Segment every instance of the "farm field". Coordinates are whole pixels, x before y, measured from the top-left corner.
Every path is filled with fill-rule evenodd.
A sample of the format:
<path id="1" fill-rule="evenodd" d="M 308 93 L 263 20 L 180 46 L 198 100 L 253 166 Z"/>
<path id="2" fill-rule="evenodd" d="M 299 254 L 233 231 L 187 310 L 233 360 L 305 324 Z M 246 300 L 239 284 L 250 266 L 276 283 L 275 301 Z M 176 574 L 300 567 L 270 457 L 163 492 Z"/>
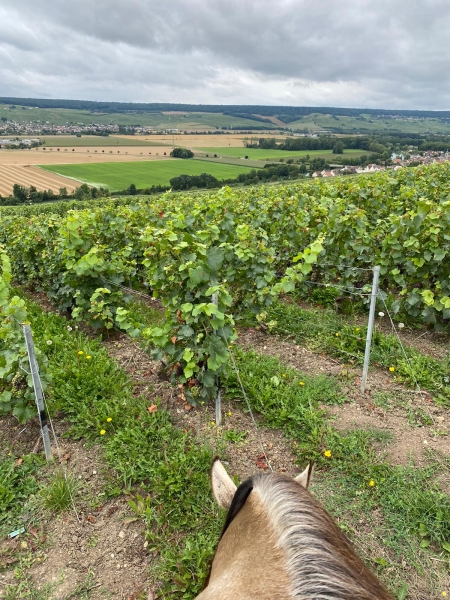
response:
<path id="1" fill-rule="evenodd" d="M 121 146 L 112 148 L 110 147 L 76 147 L 61 148 L 59 151 L 56 147 L 50 147 L 45 150 L 40 148 L 17 150 L 0 150 L 0 164 L 6 165 L 31 164 L 35 165 L 44 164 L 70 164 L 83 163 L 87 160 L 94 162 L 108 162 L 143 161 L 170 159 L 170 154 L 171 148 L 166 146 L 152 146 L 151 148 L 139 146 Z"/>
<path id="2" fill-rule="evenodd" d="M 58 192 L 59 188 L 65 187 L 70 194 L 78 185 L 73 179 L 66 178 L 52 173 L 47 173 L 41 169 L 32 166 L 26 167 L 22 165 L 18 166 L 6 165 L 0 165 L 0 195 L 5 196 L 12 194 L 14 184 L 18 184 L 27 187 L 34 186 L 38 191 L 42 191 L 51 189 L 54 193 Z"/>
<path id="3" fill-rule="evenodd" d="M 319 157 L 331 160 L 334 162 L 339 162 L 339 155 L 334 154 L 330 151 L 319 150 L 301 151 L 265 150 L 264 149 L 239 147 L 231 148 L 208 147 L 199 149 L 203 152 L 210 154 L 218 154 L 218 156 L 225 156 L 241 158 L 247 156 L 251 159 L 268 161 L 291 158 L 302 157 L 308 155 L 312 157 Z M 347 149 L 343 151 L 346 156 L 351 156 L 358 157 L 367 153 L 366 151 Z"/>
<path id="4" fill-rule="evenodd" d="M 96 136 L 82 135 L 82 137 L 57 135 L 57 136 L 48 135 L 44 136 L 35 136 L 43 141 L 43 147 L 78 147 L 76 146 L 88 147 L 92 146 L 99 147 L 117 146 L 121 147 L 128 146 L 161 146 L 159 140 L 153 141 L 144 139 L 142 136 L 133 136 L 129 137 L 112 135 L 106 136 Z"/>
<path id="5" fill-rule="evenodd" d="M 92 146 L 97 147 L 120 146 L 118 147 L 131 146 L 162 146 L 160 141 L 155 135 L 155 141 L 148 140 L 140 136 L 118 136 L 112 135 L 106 136 L 84 135 L 80 137 L 73 135 L 36 135 L 25 136 L 0 136 L 0 140 L 13 138 L 16 139 L 38 139 L 42 141 L 42 146 L 40 149 L 52 147 L 77 147 L 81 146 L 86 148 Z"/>
<path id="6" fill-rule="evenodd" d="M 221 134 L 186 134 L 182 133 L 168 134 L 147 134 L 143 136 L 146 141 L 156 140 L 164 144 L 192 148 L 201 148 L 205 146 L 224 147 L 244 147 L 244 141 L 251 139 L 256 139 L 267 136 L 283 139 L 287 136 L 285 132 L 272 131 L 264 133 L 262 132 L 257 132 L 250 134 L 234 133 L 228 132 Z M 121 135 L 116 137 L 132 139 L 136 136 Z"/>
<path id="7" fill-rule="evenodd" d="M 158 160 L 134 163 L 94 164 L 64 165 L 43 165 L 42 169 L 94 185 L 100 185 L 108 187 L 112 191 L 116 190 L 127 189 L 132 182 L 139 188 L 145 188 L 154 185 L 169 185 L 170 179 L 181 174 L 196 175 L 206 172 L 211 174 L 219 179 L 235 178 L 238 174 L 249 171 L 250 167 L 221 164 L 207 165 L 203 161 L 169 159 L 165 161 Z"/>

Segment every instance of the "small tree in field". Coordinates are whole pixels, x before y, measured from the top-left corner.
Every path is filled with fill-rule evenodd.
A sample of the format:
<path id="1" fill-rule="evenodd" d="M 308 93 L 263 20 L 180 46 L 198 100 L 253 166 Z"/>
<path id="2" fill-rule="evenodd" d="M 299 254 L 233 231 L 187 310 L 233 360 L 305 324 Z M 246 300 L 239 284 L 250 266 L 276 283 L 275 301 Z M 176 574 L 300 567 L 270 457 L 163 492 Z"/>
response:
<path id="1" fill-rule="evenodd" d="M 344 150 L 344 143 L 341 141 L 337 141 L 334 145 L 332 151 L 333 154 L 343 154 Z"/>
<path id="2" fill-rule="evenodd" d="M 191 150 L 183 148 L 175 148 L 171 151 L 170 156 L 172 157 L 186 159 L 194 157 L 194 153 Z"/>

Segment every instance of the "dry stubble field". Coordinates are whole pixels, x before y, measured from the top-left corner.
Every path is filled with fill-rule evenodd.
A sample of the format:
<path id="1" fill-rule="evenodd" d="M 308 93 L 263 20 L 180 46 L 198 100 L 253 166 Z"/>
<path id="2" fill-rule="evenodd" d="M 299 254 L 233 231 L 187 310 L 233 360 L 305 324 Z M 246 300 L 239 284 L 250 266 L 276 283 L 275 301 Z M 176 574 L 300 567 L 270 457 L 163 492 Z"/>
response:
<path id="1" fill-rule="evenodd" d="M 158 142 L 158 146 L 127 145 L 110 147 L 101 145 L 102 139 L 98 138 L 99 146 L 87 146 L 61 147 L 60 151 L 56 147 L 18 150 L 0 150 L 0 195 L 7 196 L 11 194 L 15 183 L 28 187 L 32 185 L 41 191 L 51 189 L 56 193 L 60 187 L 65 187 L 71 192 L 79 183 L 73 180 L 49 173 L 32 166 L 35 165 L 74 164 L 160 160 L 168 158 L 173 145 L 186 147 L 194 149 L 207 145 L 219 147 L 243 147 L 244 140 L 250 137 L 259 137 L 257 132 L 252 136 L 240 134 L 198 135 L 146 135 L 143 140 L 149 142 Z M 134 136 L 117 136 L 127 140 L 135 140 L 137 145 L 141 139 Z"/>
<path id="2" fill-rule="evenodd" d="M 109 148 L 79 147 L 65 149 L 58 152 L 56 149 L 44 151 L 41 147 L 37 150 L 0 150 L 0 195 L 7 196 L 11 194 L 15 183 L 28 187 L 32 185 L 41 191 L 51 189 L 56 193 L 60 187 L 66 187 L 70 192 L 80 184 L 72 179 L 54 175 L 33 165 L 56 164 L 64 164 L 99 163 L 159 160 L 169 157 L 170 148 L 162 146 L 147 148 L 140 146 L 115 147 L 111 154 Z"/>
<path id="3" fill-rule="evenodd" d="M 40 191 L 52 189 L 56 194 L 60 188 L 64 187 L 71 193 L 79 184 L 72 179 L 46 172 L 34 166 L 14 165 L 0 165 L 0 195 L 5 196 L 12 194 L 14 184 L 18 183 L 27 187 L 33 186 Z"/>

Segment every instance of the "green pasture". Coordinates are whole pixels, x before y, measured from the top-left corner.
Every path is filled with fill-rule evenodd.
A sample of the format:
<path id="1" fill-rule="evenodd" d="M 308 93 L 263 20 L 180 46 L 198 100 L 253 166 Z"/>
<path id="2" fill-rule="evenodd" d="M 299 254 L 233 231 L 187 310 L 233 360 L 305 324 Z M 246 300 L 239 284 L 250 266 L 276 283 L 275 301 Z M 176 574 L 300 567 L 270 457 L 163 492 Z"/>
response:
<path id="1" fill-rule="evenodd" d="M 126 162 L 62 165 L 45 165 L 40 168 L 87 183 L 107 187 L 112 191 L 127 189 L 132 182 L 139 188 L 145 188 L 154 185 L 169 185 L 170 179 L 182 174 L 191 175 L 199 175 L 206 172 L 213 175 L 219 180 L 237 177 L 240 173 L 249 172 L 250 168 L 244 165 L 238 166 L 219 163 L 206 165 L 203 161 L 169 159 L 171 160 L 131 162 Z"/>
<path id="2" fill-rule="evenodd" d="M 226 157 L 243 158 L 247 155 L 251 160 L 274 161 L 284 159 L 304 157 L 308 155 L 312 158 L 321 157 L 338 163 L 340 155 L 332 154 L 331 150 L 307 150 L 295 151 L 275 150 L 271 149 L 267 150 L 258 148 L 230 147 L 221 148 L 201 148 L 202 152 L 212 157 L 215 153 L 219 157 Z M 350 150 L 344 150 L 345 156 L 351 156 L 358 157 L 369 152 L 365 151 L 348 149 Z"/>

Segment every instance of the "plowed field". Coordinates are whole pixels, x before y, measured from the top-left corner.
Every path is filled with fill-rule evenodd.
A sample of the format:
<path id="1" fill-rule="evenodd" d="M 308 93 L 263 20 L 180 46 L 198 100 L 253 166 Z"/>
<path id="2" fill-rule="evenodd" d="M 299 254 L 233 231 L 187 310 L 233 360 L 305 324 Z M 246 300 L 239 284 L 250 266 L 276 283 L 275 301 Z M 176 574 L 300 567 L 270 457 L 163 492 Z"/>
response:
<path id="1" fill-rule="evenodd" d="M 71 193 L 79 184 L 73 180 L 51 173 L 42 170 L 32 166 L 28 167 L 21 165 L 0 165 L 0 195 L 5 196 L 12 194 L 13 189 L 13 185 L 17 183 L 26 187 L 35 186 L 37 190 L 41 191 L 51 189 L 54 193 L 58 193 L 59 188 L 64 187 Z"/>

